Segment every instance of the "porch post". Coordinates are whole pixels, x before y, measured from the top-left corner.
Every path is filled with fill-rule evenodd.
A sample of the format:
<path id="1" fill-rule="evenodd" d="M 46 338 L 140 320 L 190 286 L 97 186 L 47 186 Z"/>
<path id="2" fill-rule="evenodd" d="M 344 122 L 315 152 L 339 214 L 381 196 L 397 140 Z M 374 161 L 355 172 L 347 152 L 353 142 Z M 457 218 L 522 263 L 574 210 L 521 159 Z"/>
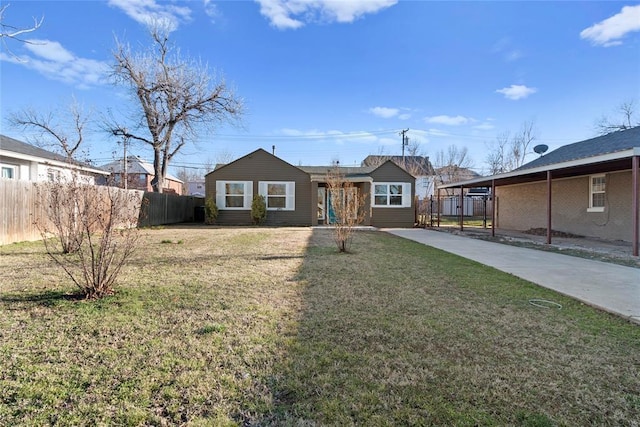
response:
<path id="1" fill-rule="evenodd" d="M 633 256 L 639 256 L 639 213 L 640 207 L 639 194 L 639 178 L 640 156 L 632 156 L 632 234 L 633 232 L 632 241 L 632 250 Z"/>
<path id="2" fill-rule="evenodd" d="M 460 231 L 463 231 L 464 227 L 463 225 L 464 217 L 464 203 L 463 190 L 463 186 L 461 186 L 460 189 L 460 204 L 459 202 L 460 208 Z"/>
<path id="3" fill-rule="evenodd" d="M 492 222 L 491 229 L 491 236 L 495 238 L 495 230 L 496 208 L 496 192 L 495 179 L 492 179 L 491 189 L 492 201 L 492 213 L 491 224 Z"/>
<path id="4" fill-rule="evenodd" d="M 547 232 L 546 243 L 551 245 L 552 229 L 552 184 L 551 186 L 552 180 L 552 174 L 550 170 L 547 173 Z"/>

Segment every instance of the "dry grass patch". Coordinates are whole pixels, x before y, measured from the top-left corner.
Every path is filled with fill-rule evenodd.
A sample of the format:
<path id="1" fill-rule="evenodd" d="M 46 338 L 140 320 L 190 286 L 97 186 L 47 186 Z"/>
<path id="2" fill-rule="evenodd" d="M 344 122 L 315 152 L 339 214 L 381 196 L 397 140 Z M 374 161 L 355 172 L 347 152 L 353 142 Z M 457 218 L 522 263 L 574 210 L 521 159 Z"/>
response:
<path id="1" fill-rule="evenodd" d="M 0 246 L 0 399 L 0 425 L 532 425 L 636 425 L 640 415 L 640 328 L 549 291 L 482 265 L 412 242 L 378 232 L 356 232 L 352 254 L 337 254 L 330 231 L 301 228 L 214 228 L 186 226 L 143 231 L 143 247 L 124 271 L 116 295 L 96 302 L 72 299 L 73 288 L 54 268 L 40 243 Z M 544 298 L 562 303 L 562 310 L 536 308 L 527 303 L 530 298 Z"/>

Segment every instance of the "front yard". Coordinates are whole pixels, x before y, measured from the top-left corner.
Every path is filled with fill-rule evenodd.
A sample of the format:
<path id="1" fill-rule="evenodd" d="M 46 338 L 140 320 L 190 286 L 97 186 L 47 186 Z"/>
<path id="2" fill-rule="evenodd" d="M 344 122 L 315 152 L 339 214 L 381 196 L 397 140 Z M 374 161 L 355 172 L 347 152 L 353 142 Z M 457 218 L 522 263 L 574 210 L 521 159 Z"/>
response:
<path id="1" fill-rule="evenodd" d="M 448 425 L 637 425 L 640 418 L 640 327 L 514 277 L 461 258 L 380 232 L 357 232 L 352 254 L 338 254 L 328 231 L 305 228 L 213 228 L 185 226 L 143 230 L 143 246 L 122 273 L 116 295 L 98 302 L 78 301 L 72 295 L 75 289 L 46 255 L 41 242 L 0 246 L 0 425 Z M 528 304 L 533 297 L 561 303 L 562 309 L 544 309 Z"/>

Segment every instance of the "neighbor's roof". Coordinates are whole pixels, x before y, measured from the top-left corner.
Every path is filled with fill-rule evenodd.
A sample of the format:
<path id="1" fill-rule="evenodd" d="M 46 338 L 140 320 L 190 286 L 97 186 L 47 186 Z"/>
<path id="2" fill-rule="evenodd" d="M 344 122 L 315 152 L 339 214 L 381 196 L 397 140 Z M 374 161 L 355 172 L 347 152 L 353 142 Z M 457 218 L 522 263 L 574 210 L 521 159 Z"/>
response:
<path id="1" fill-rule="evenodd" d="M 46 164 L 69 168 L 74 167 L 87 172 L 108 175 L 108 172 L 98 167 L 85 163 L 69 159 L 64 156 L 21 141 L 15 139 L 4 135 L 0 135 L 0 155 L 17 158 L 30 161 L 35 161 Z"/>
<path id="2" fill-rule="evenodd" d="M 640 126 L 616 132 L 571 144 L 561 147 L 515 170 L 501 174 L 441 185 L 440 188 L 483 186 L 490 186 L 493 181 L 498 185 L 504 185 L 545 180 L 548 171 L 552 173 L 553 178 L 560 178 L 610 172 L 630 169 L 632 164 L 631 157 L 640 156 Z"/>
<path id="3" fill-rule="evenodd" d="M 408 168 L 417 169 L 420 173 L 420 175 L 434 175 L 434 170 L 428 156 L 406 156 L 388 155 L 368 155 L 362 162 L 362 166 L 368 166 L 379 165 L 388 160 L 390 160 L 397 165 L 401 167 L 406 164 Z"/>
<path id="4" fill-rule="evenodd" d="M 152 164 L 136 156 L 127 156 L 127 173 L 134 174 L 144 174 L 154 176 L 155 172 Z M 123 173 L 124 169 L 122 160 L 117 160 L 102 166 L 102 168 L 111 172 L 119 173 Z M 176 177 L 168 173 L 165 178 L 182 183 L 182 181 Z"/>

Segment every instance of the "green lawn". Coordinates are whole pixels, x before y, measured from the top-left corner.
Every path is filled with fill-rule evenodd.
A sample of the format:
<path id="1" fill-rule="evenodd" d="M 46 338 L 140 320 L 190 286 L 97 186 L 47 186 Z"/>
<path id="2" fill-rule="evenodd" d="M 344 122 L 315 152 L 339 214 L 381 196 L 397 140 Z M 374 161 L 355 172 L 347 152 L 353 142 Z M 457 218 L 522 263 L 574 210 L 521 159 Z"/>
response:
<path id="1" fill-rule="evenodd" d="M 0 425 L 7 425 L 495 425 L 636 425 L 640 419 L 640 327 L 482 265 L 380 232 L 357 232 L 351 254 L 338 254 L 328 231 L 303 228 L 211 228 L 186 226 L 143 231 L 143 247 L 123 271 L 117 295 L 94 303 L 73 298 L 74 289 L 47 257 L 41 242 L 0 246 Z M 528 304 L 530 298 L 544 298 L 562 304 L 562 309 L 542 309 Z"/>

